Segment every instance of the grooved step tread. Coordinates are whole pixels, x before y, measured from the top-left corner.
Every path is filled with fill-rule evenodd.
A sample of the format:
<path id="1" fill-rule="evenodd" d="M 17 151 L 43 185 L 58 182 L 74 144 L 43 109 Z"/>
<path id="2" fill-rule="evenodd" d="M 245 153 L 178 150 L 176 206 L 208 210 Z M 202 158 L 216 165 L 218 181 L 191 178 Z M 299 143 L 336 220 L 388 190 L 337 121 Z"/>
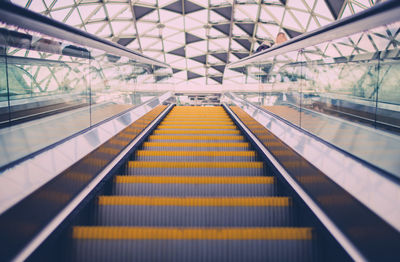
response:
<path id="1" fill-rule="evenodd" d="M 242 136 L 188 136 L 180 135 L 182 136 L 164 135 L 152 135 L 148 137 L 151 140 L 244 140 L 244 137 Z"/>
<path id="2" fill-rule="evenodd" d="M 220 129 L 237 130 L 237 127 L 234 125 L 164 125 L 160 124 L 157 128 L 158 129 Z"/>
<path id="3" fill-rule="evenodd" d="M 263 162 L 169 162 L 147 161 L 128 161 L 128 168 L 263 168 Z"/>
<path id="4" fill-rule="evenodd" d="M 255 157 L 256 154 L 255 151 L 183 151 L 153 151 L 143 150 L 139 150 L 137 151 L 136 152 L 136 156 L 180 156 L 197 157 L 195 156 L 202 157 L 202 156 L 209 157 L 228 156 L 249 157 Z"/>
<path id="5" fill-rule="evenodd" d="M 240 131 L 238 130 L 155 130 L 153 134 L 155 135 L 166 134 L 209 134 L 240 134 Z"/>
<path id="6" fill-rule="evenodd" d="M 312 240 L 312 228 L 275 227 L 269 228 L 173 228 L 151 227 L 117 227 L 95 226 L 74 226 L 72 235 L 74 239 L 150 239 L 171 239 L 194 240 Z"/>
<path id="7" fill-rule="evenodd" d="M 242 147 L 246 148 L 249 147 L 249 143 L 245 142 L 229 142 L 225 143 L 209 142 L 144 142 L 143 145 L 145 147 Z"/>
<path id="8" fill-rule="evenodd" d="M 241 206 L 252 207 L 256 206 L 260 207 L 271 206 L 289 206 L 291 201 L 289 197 L 159 197 L 137 196 L 98 196 L 98 205 L 114 205 L 157 206 Z"/>
<path id="9" fill-rule="evenodd" d="M 274 177 L 270 176 L 260 177 L 247 177 L 243 176 L 231 177 L 218 177 L 214 176 L 202 177 L 177 177 L 153 176 L 116 176 L 114 182 L 117 183 L 143 183 L 166 184 L 274 184 Z"/>

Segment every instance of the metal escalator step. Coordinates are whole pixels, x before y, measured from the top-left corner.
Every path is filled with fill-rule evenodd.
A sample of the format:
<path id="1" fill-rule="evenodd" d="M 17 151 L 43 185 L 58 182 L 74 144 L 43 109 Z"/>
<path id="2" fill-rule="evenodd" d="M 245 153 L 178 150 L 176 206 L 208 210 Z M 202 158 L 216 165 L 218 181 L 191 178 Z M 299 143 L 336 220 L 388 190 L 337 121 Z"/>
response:
<path id="1" fill-rule="evenodd" d="M 208 142 L 144 142 L 142 146 L 144 150 L 151 150 L 162 151 L 166 150 L 171 151 L 241 151 L 250 149 L 250 144 L 246 142 L 228 142 L 224 143 Z"/>
<path id="2" fill-rule="evenodd" d="M 223 177 L 212 176 L 204 177 L 169 177 L 161 176 L 157 177 L 141 176 L 116 176 L 114 181 L 117 183 L 144 183 L 167 184 L 272 184 L 275 182 L 275 178 L 270 176 L 260 177 L 247 177 L 243 176 L 231 177 L 233 176 Z"/>
<path id="3" fill-rule="evenodd" d="M 187 175 L 194 176 L 192 175 L 205 176 L 239 176 L 243 175 L 248 176 L 259 176 L 264 173 L 263 164 L 262 162 L 167 162 L 145 161 L 129 161 L 127 165 L 126 175 L 176 175 L 181 176 Z"/>
<path id="4" fill-rule="evenodd" d="M 175 169 L 184 168 L 230 168 L 234 169 L 235 168 L 239 168 L 258 169 L 263 168 L 263 162 L 163 162 L 141 161 L 128 161 L 128 168 L 177 168 Z"/>
<path id="5" fill-rule="evenodd" d="M 244 137 L 242 136 L 216 136 L 218 135 L 210 136 L 212 135 L 205 136 L 195 135 L 197 136 L 179 135 L 152 135 L 148 137 L 150 141 L 168 140 L 172 141 L 187 140 L 192 140 L 197 141 L 201 140 L 210 141 L 219 141 L 223 140 L 224 141 L 228 141 L 230 140 L 234 142 L 235 141 L 244 141 Z"/>
<path id="6" fill-rule="evenodd" d="M 191 206 L 195 207 L 202 206 L 213 206 L 220 207 L 224 206 L 241 207 L 259 207 L 282 206 L 286 207 L 291 205 L 291 201 L 289 197 L 156 197 L 134 196 L 98 196 L 98 205 L 109 205 L 132 206 Z"/>
<path id="7" fill-rule="evenodd" d="M 197 157 L 206 156 L 210 157 L 227 156 L 250 157 L 255 157 L 256 155 L 255 151 L 184 151 L 186 152 L 179 151 L 155 151 L 141 150 L 137 150 L 136 152 L 136 156 L 188 156 Z"/>
<path id="8" fill-rule="evenodd" d="M 276 194 L 276 186 L 273 184 L 183 184 L 168 184 L 146 183 L 115 183 L 113 192 L 115 195 L 158 196 L 198 197 L 202 196 L 209 197 L 229 197 L 240 196 L 247 197 L 268 196 L 272 196 Z"/>
<path id="9" fill-rule="evenodd" d="M 118 195 L 155 196 L 188 196 L 220 197 L 239 196 L 273 196 L 276 192 L 276 186 L 274 182 L 274 177 L 185 177 L 145 176 L 116 176 L 114 180 L 114 187 L 113 194 Z"/>
<path id="10" fill-rule="evenodd" d="M 175 135 L 180 134 L 187 135 L 191 134 L 196 135 L 203 135 L 207 134 L 216 135 L 234 135 L 232 134 L 239 135 L 241 131 L 237 130 L 156 130 L 152 133 L 155 135 L 166 134 L 171 134 Z"/>
<path id="11" fill-rule="evenodd" d="M 193 129 L 198 130 L 207 129 L 226 130 L 237 130 L 237 126 L 233 125 L 200 125 L 160 125 L 156 128 L 159 130 L 168 129 L 178 129 L 176 130 L 183 129 Z"/>
<path id="12" fill-rule="evenodd" d="M 161 123 L 161 125 L 200 125 L 198 126 L 207 125 L 234 125 L 234 123 L 232 120 L 228 120 L 210 121 L 193 121 L 185 120 L 187 121 L 177 120 L 163 120 Z"/>
<path id="13" fill-rule="evenodd" d="M 203 227 L 245 227 L 290 226 L 292 223 L 290 199 L 286 197 L 215 197 L 170 197 L 116 196 L 100 196 L 98 201 L 97 224 L 111 226 L 160 226 Z"/>
<path id="14" fill-rule="evenodd" d="M 74 252 L 71 257 L 71 261 L 116 261 L 120 262 L 141 261 L 260 261 L 311 261 L 316 259 L 313 247 L 312 228 L 290 228 L 286 227 L 266 228 L 187 228 L 135 227 L 98 227 L 73 227 L 73 238 Z"/>
<path id="15" fill-rule="evenodd" d="M 144 161 L 195 161 L 199 162 L 224 161 L 236 162 L 239 161 L 256 161 L 256 153 L 253 151 L 164 151 L 142 150 L 138 150 L 135 154 L 135 160 Z"/>
<path id="16" fill-rule="evenodd" d="M 173 227 L 177 226 L 184 227 L 245 227 L 290 226 L 294 224 L 291 215 L 291 208 L 288 206 L 265 206 L 261 207 L 233 206 L 147 206 L 129 205 L 131 206 L 111 205 L 100 205 L 96 217 L 96 224 L 107 226 L 169 226 Z"/>

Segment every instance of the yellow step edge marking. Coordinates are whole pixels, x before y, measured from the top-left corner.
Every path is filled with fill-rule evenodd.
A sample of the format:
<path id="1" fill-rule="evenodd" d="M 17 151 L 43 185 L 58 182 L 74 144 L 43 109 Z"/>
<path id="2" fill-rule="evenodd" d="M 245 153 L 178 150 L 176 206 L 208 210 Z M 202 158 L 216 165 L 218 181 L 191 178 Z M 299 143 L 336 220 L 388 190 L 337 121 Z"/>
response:
<path id="1" fill-rule="evenodd" d="M 204 142 L 144 142 L 143 145 L 145 147 L 240 147 L 247 148 L 249 147 L 249 143 L 245 142 L 228 142 L 224 143 Z"/>
<path id="2" fill-rule="evenodd" d="M 149 138 L 149 139 L 154 140 L 166 140 L 164 139 L 173 140 L 244 140 L 244 137 L 242 136 L 185 136 L 161 135 L 151 135 Z"/>
<path id="3" fill-rule="evenodd" d="M 263 162 L 176 162 L 142 161 L 128 161 L 128 168 L 263 168 Z"/>
<path id="4" fill-rule="evenodd" d="M 155 227 L 117 227 L 95 226 L 79 226 L 77 227 L 73 227 L 73 233 L 72 235 L 74 239 L 96 239 L 119 240 L 166 240 L 170 239 L 189 240 L 312 240 L 312 228 L 275 227 L 265 228 L 187 228 Z"/>
<path id="5" fill-rule="evenodd" d="M 198 177 L 191 177 L 161 176 L 115 176 L 114 183 L 140 183 L 163 184 L 274 184 L 274 177 L 270 176 L 260 177 L 254 177 L 238 176 L 234 177 L 230 176 L 224 177 L 220 176 Z"/>
<path id="6" fill-rule="evenodd" d="M 190 123 L 185 123 L 176 122 L 172 123 L 161 123 L 160 126 L 193 126 L 200 127 L 200 128 L 204 126 L 222 127 L 235 127 L 237 126 L 232 123 L 220 123 L 218 122 L 214 124 L 212 123 L 200 123 L 196 122 Z"/>
<path id="7" fill-rule="evenodd" d="M 162 134 L 240 134 L 240 131 L 238 130 L 155 130 L 153 134 L 157 135 Z"/>
<path id="8" fill-rule="evenodd" d="M 202 122 L 198 121 L 162 121 L 160 125 L 193 125 L 204 126 L 202 125 L 208 126 L 212 126 L 216 125 L 221 126 L 230 126 L 235 124 L 231 121 L 211 121 L 213 122 L 207 121 Z"/>
<path id="9" fill-rule="evenodd" d="M 220 126 L 216 125 L 212 126 L 199 126 L 201 125 L 196 126 L 190 125 L 191 126 L 181 125 L 169 125 L 163 126 L 165 125 L 160 125 L 156 128 L 159 129 L 193 129 L 197 130 L 208 129 L 222 129 L 233 130 L 237 130 L 237 127 L 233 125 L 231 126 Z"/>
<path id="10" fill-rule="evenodd" d="M 126 196 L 98 196 L 98 205 L 123 205 L 146 206 L 238 206 L 236 207 L 243 206 L 263 207 L 272 206 L 290 206 L 290 199 L 287 197 L 168 197 Z"/>
<path id="11" fill-rule="evenodd" d="M 255 151 L 163 151 L 143 150 L 140 150 L 136 151 L 136 156 L 189 156 L 187 157 L 200 156 L 212 157 L 223 156 L 230 156 L 251 157 L 255 157 Z"/>
<path id="12" fill-rule="evenodd" d="M 232 119 L 230 117 L 226 116 L 207 116 L 206 118 L 203 116 L 193 116 L 181 115 L 183 116 L 175 115 L 170 115 L 172 116 L 167 116 L 163 119 L 165 120 L 186 121 L 217 121 L 224 120 L 228 121 L 228 120 L 232 121 Z"/>

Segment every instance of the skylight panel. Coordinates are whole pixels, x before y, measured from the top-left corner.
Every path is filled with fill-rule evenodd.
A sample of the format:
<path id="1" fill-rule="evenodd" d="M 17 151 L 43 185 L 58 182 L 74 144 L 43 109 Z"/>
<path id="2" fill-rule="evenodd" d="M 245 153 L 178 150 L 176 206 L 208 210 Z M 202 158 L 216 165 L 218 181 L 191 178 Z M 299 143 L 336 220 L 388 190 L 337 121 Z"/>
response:
<path id="1" fill-rule="evenodd" d="M 296 31 L 302 32 L 303 30 L 303 29 L 294 18 L 291 12 L 286 12 L 283 21 L 283 25 L 284 27 L 293 29 Z M 305 22 L 308 22 L 308 18 L 306 14 L 304 12 L 304 17 L 301 19 L 305 19 Z"/>
<path id="2" fill-rule="evenodd" d="M 33 0 L 28 8 L 36 12 L 43 12 L 47 9 L 45 5 L 44 5 L 42 0 Z M 25 7 L 27 2 L 28 1 L 24 0 L 22 1 L 12 1 L 12 2 L 22 6 Z M 15 2 L 20 2 L 20 4 L 18 3 Z"/>
<path id="3" fill-rule="evenodd" d="M 166 53 L 165 56 L 166 58 L 166 62 L 170 64 L 171 64 L 178 61 L 182 60 L 182 57 L 171 54 Z"/>
<path id="4" fill-rule="evenodd" d="M 234 13 L 235 21 L 255 21 L 258 11 L 258 5 L 251 4 L 248 4 L 244 5 L 237 5 Z"/>
<path id="5" fill-rule="evenodd" d="M 183 59 L 176 61 L 172 63 L 171 64 L 172 67 L 184 70 L 186 67 L 186 59 L 183 58 Z"/>
<path id="6" fill-rule="evenodd" d="M 208 58 L 208 63 L 211 64 L 221 64 L 221 60 L 218 59 L 210 55 L 208 55 L 207 60 Z"/>
<path id="7" fill-rule="evenodd" d="M 143 49 L 146 50 L 151 49 L 151 45 L 152 47 L 153 45 L 157 43 L 155 42 L 160 42 L 159 39 L 154 38 L 150 37 L 146 37 L 142 36 L 140 38 L 140 42 Z"/>
<path id="8" fill-rule="evenodd" d="M 343 11 L 341 16 L 340 17 L 340 18 L 344 18 L 352 15 L 353 14 L 349 6 L 349 4 L 346 4 L 346 5 Z"/>
<path id="9" fill-rule="evenodd" d="M 262 7 L 260 11 L 260 21 L 265 22 L 276 22 L 276 19 L 269 14 L 266 10 L 267 7 L 263 6 Z"/>
<path id="10" fill-rule="evenodd" d="M 319 28 L 319 25 L 315 22 L 315 18 L 313 17 L 311 17 L 309 22 L 308 27 L 306 31 L 312 31 Z"/>
<path id="11" fill-rule="evenodd" d="M 129 48 L 135 50 L 139 50 L 140 48 L 138 40 L 135 40 L 132 42 L 128 45 L 127 44 L 127 48 Z"/>
<path id="12" fill-rule="evenodd" d="M 203 22 L 203 23 L 199 21 L 194 19 L 187 16 L 185 16 L 185 27 L 186 31 L 190 32 L 190 30 L 199 28 L 203 28 L 203 27 L 205 23 Z M 204 20 L 202 21 L 207 21 L 208 20 Z"/>
<path id="13" fill-rule="evenodd" d="M 104 20 L 106 19 L 106 15 L 103 7 L 101 7 L 97 12 L 97 13 L 92 16 L 91 19 L 92 20 Z"/>
<path id="14" fill-rule="evenodd" d="M 143 35 L 152 30 L 156 27 L 156 24 L 149 22 L 137 21 L 137 28 L 139 35 Z"/>
<path id="15" fill-rule="evenodd" d="M 190 53 L 190 56 L 194 56 L 192 57 L 204 54 L 204 49 L 202 50 L 197 49 L 190 45 L 186 46 L 186 51 L 189 55 Z"/>
<path id="16" fill-rule="evenodd" d="M 77 7 L 81 15 L 83 20 L 87 20 L 93 14 L 98 7 L 99 9 L 99 5 L 82 5 Z"/>
<path id="17" fill-rule="evenodd" d="M 209 67 L 208 70 L 208 74 L 211 75 L 220 75 L 221 73 L 213 68 L 211 67 Z"/>
<path id="18" fill-rule="evenodd" d="M 155 6 L 156 2 L 155 0 L 137 0 L 136 3 L 143 4 L 151 6 Z M 157 2 L 161 2 L 163 1 L 159 1 Z"/>
<path id="19" fill-rule="evenodd" d="M 110 19 L 114 18 L 114 17 L 123 12 L 129 7 L 127 4 L 116 4 L 112 3 L 114 4 L 106 4 L 106 7 L 108 15 Z"/>
<path id="20" fill-rule="evenodd" d="M 99 33 L 98 31 L 98 35 L 102 37 L 109 37 L 113 34 L 112 33 L 108 24 L 106 24 L 102 29 L 102 31 L 101 29 Z"/>
<path id="21" fill-rule="evenodd" d="M 213 11 L 210 11 L 210 16 L 209 21 L 210 23 L 227 22 L 228 20 L 226 18 L 219 14 Z"/>
<path id="22" fill-rule="evenodd" d="M 355 13 L 357 13 L 362 11 L 366 8 L 364 8 L 355 3 L 352 3 L 352 6 Z"/>
<path id="23" fill-rule="evenodd" d="M 82 24 L 82 21 L 76 8 L 72 11 L 72 12 L 68 18 L 65 22 L 67 24 L 72 26 L 76 26 Z"/>
<path id="24" fill-rule="evenodd" d="M 132 12 L 129 6 L 128 5 L 128 9 L 127 7 L 123 12 L 116 16 L 118 17 L 115 17 L 121 19 L 125 18 L 128 19 L 132 19 Z"/>
<path id="25" fill-rule="evenodd" d="M 305 6 L 302 0 L 288 0 L 286 4 L 286 6 L 293 8 L 296 8 L 302 10 L 307 10 L 307 6 Z"/>
<path id="26" fill-rule="evenodd" d="M 280 6 L 269 6 L 267 7 L 271 15 L 272 16 L 273 16 L 275 21 L 279 24 L 280 24 L 283 18 L 283 16 L 285 12 L 285 8 Z"/>
<path id="27" fill-rule="evenodd" d="M 69 0 L 58 0 L 56 1 L 55 2 L 55 6 L 54 4 L 53 9 L 64 8 L 73 6 L 74 2 Z"/>
<path id="28" fill-rule="evenodd" d="M 182 46 L 182 44 L 181 43 L 177 43 L 172 41 L 164 40 L 164 48 L 166 52 L 168 52 L 172 50 L 174 50 Z"/>
<path id="29" fill-rule="evenodd" d="M 326 1 L 317 0 L 316 5 L 314 11 L 314 13 L 318 14 L 329 19 L 334 19 L 325 2 Z"/>
<path id="30" fill-rule="evenodd" d="M 190 30 L 190 32 L 189 33 L 201 38 L 205 39 L 206 37 L 206 29 L 204 28 L 197 28 L 199 29 L 194 29 Z"/>
<path id="31" fill-rule="evenodd" d="M 202 24 L 206 24 L 208 19 L 208 10 L 206 9 L 198 11 L 185 15 L 186 18 L 189 18 L 196 21 L 201 23 Z"/>
<path id="32" fill-rule="evenodd" d="M 187 66 L 189 69 L 189 70 L 197 73 L 198 72 L 196 71 L 200 72 L 199 74 L 203 74 L 204 75 L 205 73 L 204 68 L 204 64 L 198 62 L 191 59 L 187 59 Z M 197 70 L 194 68 L 200 68 L 203 70 L 199 70 L 195 71 Z"/>
<path id="33" fill-rule="evenodd" d="M 158 12 L 154 11 L 151 12 L 140 18 L 140 20 L 148 21 L 153 22 L 159 22 L 159 17 Z"/>
<path id="34" fill-rule="evenodd" d="M 174 28 L 178 30 L 183 30 L 184 28 L 184 18 L 181 16 L 180 16 L 176 18 L 167 22 L 165 22 L 165 25 L 171 28 Z"/>
<path id="35" fill-rule="evenodd" d="M 181 32 L 181 31 L 178 30 L 174 28 L 173 28 L 166 27 L 162 29 L 162 35 L 164 39 L 165 37 L 165 39 L 173 36 L 174 35 L 175 35 Z"/>
<path id="36" fill-rule="evenodd" d="M 162 9 L 159 10 L 160 16 L 160 22 L 165 24 L 166 23 L 179 17 L 181 17 L 181 15 L 177 13 Z"/>
<path id="37" fill-rule="evenodd" d="M 207 41 L 201 41 L 197 42 L 190 44 L 190 46 L 199 50 L 203 50 L 204 54 L 206 52 L 207 48 Z"/>
<path id="38" fill-rule="evenodd" d="M 305 0 L 306 4 L 310 10 L 312 10 L 314 6 L 316 1 L 320 1 L 318 0 Z"/>
<path id="39" fill-rule="evenodd" d="M 64 20 L 70 11 L 72 9 L 68 8 L 66 9 L 62 9 L 54 11 L 53 10 L 50 14 L 52 18 L 61 22 L 64 22 Z"/>

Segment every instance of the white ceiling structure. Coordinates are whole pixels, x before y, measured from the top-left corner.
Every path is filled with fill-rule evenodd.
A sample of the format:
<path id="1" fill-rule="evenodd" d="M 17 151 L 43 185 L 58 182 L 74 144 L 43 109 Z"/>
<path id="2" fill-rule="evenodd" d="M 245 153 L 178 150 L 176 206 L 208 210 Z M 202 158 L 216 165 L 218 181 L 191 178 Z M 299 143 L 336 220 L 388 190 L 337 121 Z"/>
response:
<path id="1" fill-rule="evenodd" d="M 264 40 L 274 41 L 279 32 L 285 33 L 288 39 L 315 29 L 373 6 L 378 1 L 372 0 L 11 0 L 12 2 L 72 26 L 115 42 L 171 65 L 174 73 L 174 79 L 176 83 L 222 84 L 224 70 L 227 63 L 233 62 L 252 54 Z"/>

